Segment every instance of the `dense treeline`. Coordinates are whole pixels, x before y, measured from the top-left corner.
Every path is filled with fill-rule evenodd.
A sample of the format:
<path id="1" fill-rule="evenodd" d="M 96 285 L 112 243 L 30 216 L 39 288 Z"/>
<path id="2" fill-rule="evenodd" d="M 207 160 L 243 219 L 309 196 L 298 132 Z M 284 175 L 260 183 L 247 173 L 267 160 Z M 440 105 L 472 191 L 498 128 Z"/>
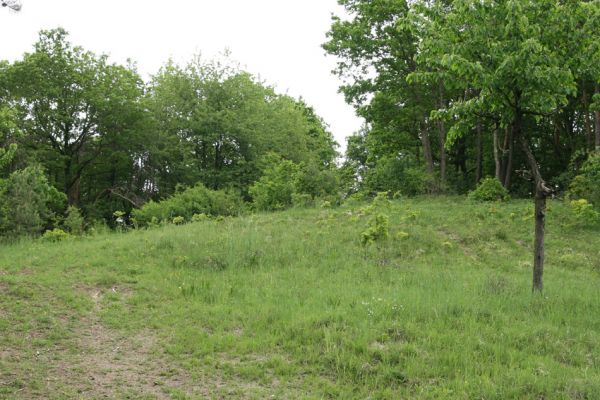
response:
<path id="1" fill-rule="evenodd" d="M 80 208 L 89 221 L 105 219 L 111 223 L 150 201 L 161 200 L 198 185 L 232 194 L 243 200 L 252 201 L 250 189 L 264 174 L 275 157 L 292 164 L 298 171 L 298 181 L 335 174 L 336 144 L 322 119 L 303 101 L 279 94 L 251 75 L 235 67 L 196 59 L 182 67 L 169 62 L 145 84 L 133 65 L 110 64 L 105 55 L 98 55 L 71 44 L 64 29 L 42 31 L 33 51 L 14 63 L 0 62 L 0 178 L 2 218 L 0 229 L 3 234 L 36 234 L 62 225 L 68 205 Z M 306 194 L 319 195 L 320 191 L 307 188 Z M 15 214 L 15 207 L 29 207 Z"/>
<path id="2" fill-rule="evenodd" d="M 546 199 L 558 190 L 566 189 L 589 153 L 600 148 L 600 5 L 595 1 L 529 0 L 339 0 L 350 15 L 350 19 L 335 18 L 324 49 L 340 58 L 337 73 L 347 80 L 341 91 L 368 123 L 367 128 L 349 140 L 346 169 L 360 176 L 360 186 L 367 191 L 412 188 L 432 192 L 466 192 L 489 174 L 513 193 L 535 197 L 534 291 L 542 291 Z M 398 176 L 411 185 L 398 183 Z"/>
<path id="3" fill-rule="evenodd" d="M 495 176 L 513 193 L 526 196 L 533 192 L 531 169 L 521 142 L 524 137 L 548 186 L 564 190 L 589 152 L 600 146 L 600 51 L 600 3 L 591 1 L 528 1 L 524 0 L 436 1 L 340 0 L 350 16 L 346 19 L 335 18 L 324 49 L 340 58 L 337 73 L 347 81 L 341 89 L 347 99 L 367 121 L 366 128 L 349 139 L 346 167 L 361 175 L 361 185 L 370 191 L 389 189 L 463 193 L 471 189 L 485 176 Z M 408 188 L 395 178 L 404 175 L 411 184 Z"/>

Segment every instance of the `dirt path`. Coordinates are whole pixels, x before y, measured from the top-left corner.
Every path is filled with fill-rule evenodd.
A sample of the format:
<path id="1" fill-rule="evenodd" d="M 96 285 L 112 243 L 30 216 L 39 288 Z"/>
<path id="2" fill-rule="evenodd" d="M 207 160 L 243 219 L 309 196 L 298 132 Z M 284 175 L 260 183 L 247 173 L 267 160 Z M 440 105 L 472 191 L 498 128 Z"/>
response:
<path id="1" fill-rule="evenodd" d="M 194 398 L 211 398 L 205 389 L 184 372 L 169 365 L 164 361 L 155 336 L 148 331 L 133 337 L 126 336 L 103 325 L 99 316 L 102 310 L 104 296 L 110 291 L 117 293 L 126 298 L 129 294 L 125 288 L 100 289 L 93 287 L 80 287 L 76 288 L 90 297 L 94 304 L 92 312 L 81 321 L 75 333 L 77 354 L 65 356 L 59 363 L 53 381 L 49 380 L 49 390 L 82 399 L 115 399 L 119 398 L 142 399 L 171 399 L 173 394 Z"/>

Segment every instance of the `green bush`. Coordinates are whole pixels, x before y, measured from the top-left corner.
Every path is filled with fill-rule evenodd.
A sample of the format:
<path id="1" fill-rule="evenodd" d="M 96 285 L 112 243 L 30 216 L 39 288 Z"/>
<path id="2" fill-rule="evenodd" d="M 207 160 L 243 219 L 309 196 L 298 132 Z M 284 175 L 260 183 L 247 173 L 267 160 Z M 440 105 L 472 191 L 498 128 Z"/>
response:
<path id="1" fill-rule="evenodd" d="M 250 187 L 250 193 L 253 199 L 254 206 L 258 210 L 279 210 L 287 208 L 291 206 L 293 202 L 293 196 L 297 191 L 297 184 L 300 170 L 298 165 L 291 161 L 283 159 L 276 154 L 270 153 L 264 160 L 265 167 L 262 177 Z"/>
<path id="2" fill-rule="evenodd" d="M 363 246 L 367 246 L 373 243 L 375 243 L 380 246 L 388 239 L 389 235 L 389 217 L 384 214 L 378 214 L 369 221 L 369 225 L 367 229 L 361 233 L 361 243 Z"/>
<path id="3" fill-rule="evenodd" d="M 42 236 L 41 238 L 43 241 L 54 242 L 62 241 L 71 237 L 71 235 L 61 229 L 55 228 L 56 229 L 46 231 Z"/>
<path id="4" fill-rule="evenodd" d="M 238 193 L 220 190 L 218 191 L 211 190 L 200 184 L 187 189 L 159 202 L 150 201 L 141 208 L 133 211 L 132 215 L 140 226 L 146 226 L 157 223 L 160 221 L 173 221 L 174 218 L 181 217 L 186 221 L 193 220 L 194 214 L 203 214 L 211 216 L 228 216 L 240 214 L 243 210 L 243 201 Z"/>
<path id="5" fill-rule="evenodd" d="M 585 199 L 580 199 L 578 200 L 573 200 L 569 202 L 570 209 L 578 225 L 594 225 L 600 221 L 600 213 L 594 209 L 592 204 Z"/>
<path id="6" fill-rule="evenodd" d="M 38 235 L 55 224 L 56 218 L 64 212 L 67 200 L 65 195 L 49 184 L 42 168 L 38 166 L 32 166 L 12 173 L 9 178 L 0 184 L 0 217 L 2 233 L 7 236 Z"/>
<path id="7" fill-rule="evenodd" d="M 294 207 L 301 208 L 305 208 L 314 207 L 315 205 L 315 199 L 310 194 L 302 193 L 293 193 L 292 196 L 292 202 Z"/>
<path id="8" fill-rule="evenodd" d="M 204 221 L 210 218 L 205 214 L 203 213 L 200 214 L 194 214 L 192 217 L 192 222 L 199 222 Z"/>
<path id="9" fill-rule="evenodd" d="M 597 152 L 590 155 L 588 159 L 583 164 L 579 174 L 574 178 L 570 185 L 567 195 L 569 199 L 585 199 L 592 204 L 595 209 L 600 210 L 600 152 Z"/>
<path id="10" fill-rule="evenodd" d="M 375 166 L 369 170 L 365 178 L 364 189 L 368 192 L 380 192 L 389 191 L 400 195 L 413 196 L 429 193 L 433 186 L 433 178 L 422 168 L 414 165 L 409 156 L 402 159 L 389 157 L 380 159 Z"/>
<path id="11" fill-rule="evenodd" d="M 469 193 L 468 197 L 472 200 L 479 201 L 506 201 L 510 198 L 509 194 L 507 190 L 498 179 L 490 177 L 483 179 L 475 190 Z"/>
<path id="12" fill-rule="evenodd" d="M 65 227 L 68 232 L 74 235 L 82 235 L 84 232 L 84 220 L 79 209 L 74 206 L 69 206 L 66 213 L 66 216 L 63 222 L 63 226 Z"/>
<path id="13" fill-rule="evenodd" d="M 340 180 L 337 171 L 328 169 L 320 169 L 314 162 L 300 167 L 296 184 L 296 192 L 309 195 L 313 198 L 320 198 L 337 194 L 340 187 Z"/>
<path id="14" fill-rule="evenodd" d="M 173 218 L 172 223 L 175 225 L 181 225 L 185 223 L 185 218 L 181 216 L 177 216 Z"/>

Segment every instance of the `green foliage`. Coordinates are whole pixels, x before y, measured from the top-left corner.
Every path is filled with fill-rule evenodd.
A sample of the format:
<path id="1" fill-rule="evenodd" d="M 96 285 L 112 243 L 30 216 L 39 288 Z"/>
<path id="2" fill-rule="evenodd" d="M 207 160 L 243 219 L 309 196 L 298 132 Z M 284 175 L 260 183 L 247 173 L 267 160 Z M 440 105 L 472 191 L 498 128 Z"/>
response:
<path id="1" fill-rule="evenodd" d="M 14 141 L 20 137 L 21 133 L 17 124 L 17 117 L 14 110 L 5 106 L 0 103 L 0 142 L 3 146 L 5 142 Z M 17 150 L 17 143 L 10 143 L 5 147 L 0 147 L 0 170 L 4 168 L 13 161 Z"/>
<path id="2" fill-rule="evenodd" d="M 148 104 L 154 115 L 171 154 L 164 154 L 178 173 L 160 177 L 159 186 L 171 191 L 176 183 L 193 184 L 199 181 L 211 189 L 236 188 L 246 195 L 249 188 L 261 175 L 261 159 L 270 152 L 275 152 L 296 163 L 316 164 L 322 169 L 333 165 L 336 144 L 324 121 L 305 103 L 285 95 L 279 95 L 271 88 L 252 75 L 229 65 L 194 60 L 183 68 L 169 62 L 153 79 L 149 89 Z"/>
<path id="3" fill-rule="evenodd" d="M 0 148 L 0 168 L 3 168 L 12 161 L 16 152 L 17 148 L 17 144 L 11 144 L 8 148 L 4 149 L 5 148 Z"/>
<path id="4" fill-rule="evenodd" d="M 497 174 L 513 192 L 529 195 L 532 185 L 517 172 L 539 164 L 545 180 L 555 185 L 573 154 L 590 152 L 594 145 L 592 114 L 600 103 L 600 89 L 596 87 L 600 77 L 598 41 L 600 37 L 600 3 L 589 1 L 526 0 L 522 1 L 436 0 L 396 1 L 342 0 L 343 13 L 334 17 L 323 48 L 337 60 L 335 72 L 344 82 L 340 90 L 368 124 L 348 139 L 343 183 L 348 192 L 360 185 L 367 191 L 401 190 L 405 179 L 400 177 L 403 166 L 396 160 L 410 157 L 420 173 L 425 170 L 429 180 L 419 178 L 416 192 L 430 191 L 469 192 L 483 176 Z M 536 161 L 531 163 L 520 153 L 521 139 L 529 143 Z M 570 122 L 557 124 L 557 119 Z"/>
<path id="5" fill-rule="evenodd" d="M 579 173 L 570 184 L 567 196 L 572 199 L 587 199 L 598 210 L 600 210 L 600 152 L 590 154 L 587 160 L 583 164 Z"/>
<path id="6" fill-rule="evenodd" d="M 482 180 L 478 186 L 474 191 L 470 192 L 468 196 L 471 200 L 483 202 L 490 201 L 507 201 L 510 197 L 508 192 L 498 179 L 489 177 Z"/>
<path id="7" fill-rule="evenodd" d="M 140 171 L 133 171 L 136 160 L 141 157 L 140 144 L 152 141 L 139 137 L 152 131 L 145 126 L 146 116 L 140 101 L 143 94 L 143 81 L 133 68 L 110 64 L 105 56 L 92 53 L 70 43 L 66 31 L 60 28 L 41 32 L 33 50 L 0 71 L 0 81 L 8 99 L 14 104 L 19 128 L 22 134 L 19 140 L 30 154 L 20 155 L 25 159 L 34 159 L 42 164 L 54 179 L 53 183 L 69 196 L 69 203 L 80 204 L 82 199 L 92 199 L 96 203 L 104 203 L 108 196 L 97 196 L 116 182 L 127 182 L 132 174 L 140 175 Z"/>
<path id="8" fill-rule="evenodd" d="M 405 160 L 392 157 L 385 157 L 377 161 L 374 167 L 369 169 L 366 175 L 363 189 L 370 192 L 389 191 L 398 193 L 407 196 L 412 196 L 424 194 L 430 192 L 433 183 L 432 178 L 423 168 L 416 166 L 409 160 Z"/>
<path id="9" fill-rule="evenodd" d="M 83 217 L 79 209 L 75 206 L 69 206 L 66 212 L 66 216 L 63 222 L 63 225 L 70 234 L 78 236 L 84 233 L 85 226 L 85 222 Z"/>
<path id="10" fill-rule="evenodd" d="M 287 208 L 291 206 L 293 202 L 293 196 L 297 189 L 297 183 L 300 170 L 299 166 L 290 160 L 284 159 L 272 152 L 263 159 L 264 168 L 262 177 L 250 187 L 250 194 L 252 197 L 254 206 L 258 210 L 279 210 Z"/>
<path id="11" fill-rule="evenodd" d="M 369 222 L 368 228 L 360 234 L 361 243 L 364 247 L 374 243 L 378 246 L 382 246 L 386 242 L 389 237 L 389 217 L 384 214 L 376 214 Z"/>
<path id="12" fill-rule="evenodd" d="M 311 207 L 315 206 L 315 200 L 312 195 L 305 193 L 293 193 L 292 196 L 292 203 L 294 207 L 300 208 L 304 208 Z"/>
<path id="13" fill-rule="evenodd" d="M 2 224 L 2 234 L 15 236 L 28 235 L 37 235 L 53 224 L 56 216 L 62 214 L 66 206 L 66 196 L 50 185 L 41 167 L 33 166 L 13 173 L 2 185 L 0 199 L 0 209 Z"/>
<path id="14" fill-rule="evenodd" d="M 585 199 L 581 199 L 577 200 L 571 200 L 569 203 L 570 209 L 576 220 L 578 225 L 592 225 L 597 224 L 600 220 L 600 212 L 596 211 L 591 203 L 590 203 Z"/>
<path id="15" fill-rule="evenodd" d="M 213 216 L 227 216 L 240 214 L 243 210 L 243 203 L 241 197 L 235 191 L 213 190 L 207 189 L 203 184 L 198 184 L 159 202 L 150 201 L 141 208 L 135 210 L 131 213 L 141 227 L 147 226 L 153 222 L 164 221 L 172 221 L 177 217 L 181 218 L 185 221 L 191 220 L 195 214 L 201 215 L 202 214 Z"/>
<path id="16" fill-rule="evenodd" d="M 57 242 L 62 241 L 71 237 L 73 237 L 71 235 L 63 230 L 58 228 L 54 228 L 54 229 L 46 231 L 41 237 L 42 240 L 48 242 Z"/>
<path id="17" fill-rule="evenodd" d="M 177 216 L 172 219 L 172 223 L 175 225 L 181 225 L 185 223 L 185 218 L 181 216 Z M 198 215 L 196 214 L 195 214 L 193 215 Z"/>
<path id="18" fill-rule="evenodd" d="M 332 168 L 321 169 L 316 163 L 303 164 L 297 174 L 296 192 L 310 195 L 313 199 L 316 198 L 336 195 L 340 186 L 340 180 L 336 170 Z"/>
<path id="19" fill-rule="evenodd" d="M 206 214 L 202 213 L 198 214 L 197 213 L 192 215 L 192 222 L 199 222 L 207 220 L 209 218 Z"/>

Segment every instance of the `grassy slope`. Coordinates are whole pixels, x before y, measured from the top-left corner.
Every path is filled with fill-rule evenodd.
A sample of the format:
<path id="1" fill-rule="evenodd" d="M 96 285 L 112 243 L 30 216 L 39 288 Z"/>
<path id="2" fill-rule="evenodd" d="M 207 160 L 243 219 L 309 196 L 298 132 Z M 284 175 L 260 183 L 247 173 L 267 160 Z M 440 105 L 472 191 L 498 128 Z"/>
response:
<path id="1" fill-rule="evenodd" d="M 564 227 L 562 204 L 552 203 L 547 234 L 547 265 L 544 296 L 532 296 L 530 291 L 532 218 L 529 203 L 517 201 L 500 205 L 473 205 L 459 197 L 395 201 L 389 210 L 392 238 L 386 250 L 362 250 L 359 237 L 369 218 L 358 212 L 360 206 L 329 210 L 298 210 L 121 234 L 107 234 L 60 243 L 24 243 L 3 248 L 0 260 L 0 398 L 94 398 L 94 386 L 82 388 L 85 363 L 64 374 L 69 365 L 81 362 L 82 343 L 77 337 L 94 312 L 103 327 L 126 337 L 152 336 L 151 358 L 163 362 L 165 382 L 156 382 L 160 390 L 147 393 L 145 397 L 208 398 L 402 398 L 436 399 L 455 398 L 505 399 L 510 398 L 600 398 L 600 242 L 598 231 Z M 146 386 L 130 387 L 123 381 L 112 392 L 117 398 L 127 391 L 137 399 Z M 184 383 L 169 385 L 169 374 L 182 374 Z M 100 307 L 94 304 L 93 291 L 101 292 Z M 401 231 L 410 234 L 406 239 L 396 234 Z"/>

